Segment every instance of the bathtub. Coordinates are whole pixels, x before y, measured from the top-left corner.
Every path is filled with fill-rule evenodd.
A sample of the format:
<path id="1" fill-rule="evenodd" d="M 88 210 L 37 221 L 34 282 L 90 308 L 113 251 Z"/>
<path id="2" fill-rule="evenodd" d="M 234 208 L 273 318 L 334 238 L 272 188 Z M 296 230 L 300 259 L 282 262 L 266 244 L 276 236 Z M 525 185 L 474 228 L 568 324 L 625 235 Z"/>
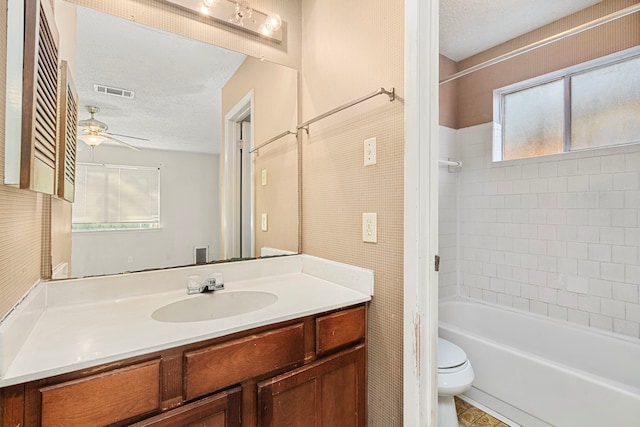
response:
<path id="1" fill-rule="evenodd" d="M 557 426 L 562 427 L 581 426 L 640 426 L 640 340 L 614 335 L 589 328 L 489 304 L 463 299 L 454 299 L 439 303 L 439 336 L 457 344 L 466 352 L 475 372 L 475 379 L 472 387 L 465 396 L 524 426 Z"/>

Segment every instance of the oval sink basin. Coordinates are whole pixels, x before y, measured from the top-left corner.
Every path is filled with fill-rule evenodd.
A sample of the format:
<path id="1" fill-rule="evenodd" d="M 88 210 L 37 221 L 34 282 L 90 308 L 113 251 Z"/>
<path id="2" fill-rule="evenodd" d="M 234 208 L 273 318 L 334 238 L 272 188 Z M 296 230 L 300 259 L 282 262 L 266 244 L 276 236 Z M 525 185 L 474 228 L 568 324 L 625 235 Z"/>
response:
<path id="1" fill-rule="evenodd" d="M 271 293 L 258 291 L 218 291 L 216 292 L 203 294 L 189 297 L 189 298 L 171 303 L 159 308 L 152 313 L 151 317 L 156 320 L 164 322 L 188 322 L 203 321 L 224 318 L 249 313 L 274 304 L 278 300 L 277 296 Z"/>

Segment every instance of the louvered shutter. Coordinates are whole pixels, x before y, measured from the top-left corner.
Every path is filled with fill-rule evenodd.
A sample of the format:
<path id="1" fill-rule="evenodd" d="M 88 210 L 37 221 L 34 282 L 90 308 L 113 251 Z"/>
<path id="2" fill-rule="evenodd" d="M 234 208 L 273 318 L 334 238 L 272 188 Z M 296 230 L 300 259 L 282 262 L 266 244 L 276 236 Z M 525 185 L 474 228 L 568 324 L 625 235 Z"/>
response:
<path id="1" fill-rule="evenodd" d="M 78 95 L 69 70 L 67 61 L 62 60 L 60 70 L 60 99 L 59 144 L 58 148 L 59 152 L 58 168 L 57 195 L 62 198 L 70 202 L 74 202 L 74 197 L 76 166 L 77 129 L 78 115 Z"/>
<path id="2" fill-rule="evenodd" d="M 58 54 L 58 36 L 50 4 L 45 0 L 25 0 L 25 33 L 23 89 L 23 112 L 20 187 L 54 195 L 56 174 L 57 142 Z"/>

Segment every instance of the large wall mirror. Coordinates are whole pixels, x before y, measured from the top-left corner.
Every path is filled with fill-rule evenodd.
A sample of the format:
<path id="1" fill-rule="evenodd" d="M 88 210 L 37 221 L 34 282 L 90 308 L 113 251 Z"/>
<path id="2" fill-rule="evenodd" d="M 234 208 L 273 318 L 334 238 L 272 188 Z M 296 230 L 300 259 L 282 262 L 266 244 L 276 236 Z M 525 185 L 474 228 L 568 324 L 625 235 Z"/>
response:
<path id="1" fill-rule="evenodd" d="M 73 219 L 71 277 L 80 277 L 188 265 L 196 263 L 298 252 L 298 161 L 296 136 L 292 134 L 254 152 L 254 148 L 274 136 L 295 128 L 297 121 L 297 71 L 289 68 L 70 3 L 63 2 L 65 11 L 59 8 L 58 12 L 75 18 L 75 25 L 58 25 L 63 39 L 69 40 L 75 57 L 72 70 L 79 99 L 79 118 L 81 122 L 93 118 L 109 126 L 98 141 L 81 126 L 78 147 L 78 167 Z M 152 218 L 159 213 L 157 224 Z"/>

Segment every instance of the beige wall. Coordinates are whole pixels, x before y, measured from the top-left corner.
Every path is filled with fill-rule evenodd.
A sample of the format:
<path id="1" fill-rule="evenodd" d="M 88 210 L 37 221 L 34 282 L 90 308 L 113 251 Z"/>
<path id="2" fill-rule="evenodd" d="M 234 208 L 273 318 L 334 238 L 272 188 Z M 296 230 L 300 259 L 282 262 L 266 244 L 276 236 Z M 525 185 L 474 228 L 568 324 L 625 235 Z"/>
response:
<path id="1" fill-rule="evenodd" d="M 354 0 L 303 0 L 302 83 L 301 105 L 303 121 L 383 87 L 396 89 L 399 98 L 391 103 L 387 96 L 379 96 L 311 125 L 309 137 L 301 131 L 303 190 L 302 217 L 302 248 L 305 253 L 371 269 L 375 271 L 375 292 L 369 314 L 369 346 L 368 350 L 369 380 L 369 426 L 402 426 L 403 246 L 403 171 L 404 139 L 403 130 L 404 110 L 402 101 L 404 76 L 404 12 L 401 1 L 373 0 L 365 3 Z M 376 212 L 378 220 L 378 244 L 363 243 L 361 221 L 364 212 Z M 363 140 L 371 137 L 377 137 L 377 165 L 363 167 Z"/>
<path id="2" fill-rule="evenodd" d="M 260 247 L 268 247 L 298 252 L 298 160 L 296 139 L 293 134 L 282 138 L 259 150 L 259 154 L 254 156 L 255 219 L 256 255 L 260 254 Z M 254 115 L 251 119 L 254 131 L 253 139 L 256 147 L 287 130 L 294 131 L 297 124 L 298 104 L 297 100 L 298 72 L 294 69 L 271 63 L 248 56 L 223 89 L 222 96 L 223 133 L 221 141 L 225 141 L 224 128 L 224 117 L 248 92 L 253 91 L 253 107 Z M 268 213 L 268 229 L 265 233 L 260 228 L 261 213 Z M 261 186 L 261 173 L 263 169 L 267 169 L 267 186 Z M 224 157 L 224 144 L 221 157 Z"/>
<path id="3" fill-rule="evenodd" d="M 640 44 L 640 21 L 637 13 L 554 43 L 531 52 L 463 77 L 458 80 L 457 115 L 457 128 L 463 128 L 492 121 L 493 117 L 493 90 L 514 83 L 590 60 Z M 458 63 L 458 71 L 466 68 L 556 34 L 637 3 L 637 0 L 606 0 L 598 4 L 486 51 Z"/>
<path id="4" fill-rule="evenodd" d="M 452 128 L 457 128 L 457 109 L 458 83 L 457 79 L 439 86 L 439 124 L 445 126 Z M 457 64 L 452 60 L 442 55 L 439 55 L 439 79 L 441 80 L 453 74 L 457 71 Z"/>

